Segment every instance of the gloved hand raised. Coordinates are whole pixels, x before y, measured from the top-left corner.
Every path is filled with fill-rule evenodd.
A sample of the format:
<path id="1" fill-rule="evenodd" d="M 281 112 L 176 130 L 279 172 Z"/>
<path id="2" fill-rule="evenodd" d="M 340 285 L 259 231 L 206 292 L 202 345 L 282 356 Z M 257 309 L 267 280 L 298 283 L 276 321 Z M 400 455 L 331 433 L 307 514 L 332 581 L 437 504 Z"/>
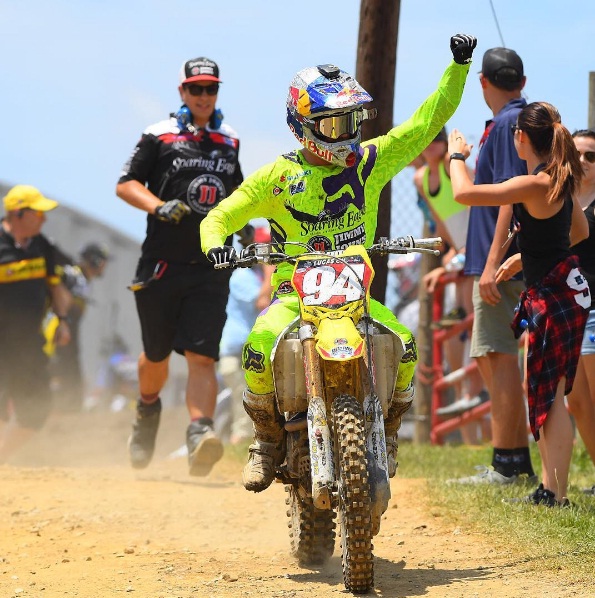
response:
<path id="1" fill-rule="evenodd" d="M 159 221 L 167 222 L 173 224 L 178 224 L 182 218 L 191 212 L 191 208 L 179 199 L 174 199 L 169 201 L 168 201 L 156 208 L 154 214 Z"/>
<path id="2" fill-rule="evenodd" d="M 459 64 L 467 64 L 471 62 L 472 54 L 477 44 L 477 39 L 471 35 L 463 34 L 457 34 L 452 36 L 450 42 L 450 46 L 455 62 Z"/>
<path id="3" fill-rule="evenodd" d="M 211 249 L 207 252 L 207 257 L 210 261 L 214 263 L 216 269 L 217 268 L 226 267 L 230 265 L 235 261 L 236 257 L 236 251 L 232 246 L 225 246 L 215 247 Z"/>

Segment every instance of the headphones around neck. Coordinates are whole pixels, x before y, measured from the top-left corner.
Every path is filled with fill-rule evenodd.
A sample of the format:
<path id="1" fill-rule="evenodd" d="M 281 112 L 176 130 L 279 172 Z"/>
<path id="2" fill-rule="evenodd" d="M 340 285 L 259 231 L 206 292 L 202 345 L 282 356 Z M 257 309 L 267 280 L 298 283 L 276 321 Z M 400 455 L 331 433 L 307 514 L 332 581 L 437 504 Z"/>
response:
<path id="1" fill-rule="evenodd" d="M 177 112 L 170 115 L 176 118 L 177 124 L 181 131 L 188 131 L 193 134 L 198 134 L 198 128 L 193 123 L 193 117 L 189 108 L 184 103 Z M 220 109 L 215 109 L 210 118 L 209 123 L 209 127 L 214 130 L 219 129 L 223 121 L 223 114 Z"/>

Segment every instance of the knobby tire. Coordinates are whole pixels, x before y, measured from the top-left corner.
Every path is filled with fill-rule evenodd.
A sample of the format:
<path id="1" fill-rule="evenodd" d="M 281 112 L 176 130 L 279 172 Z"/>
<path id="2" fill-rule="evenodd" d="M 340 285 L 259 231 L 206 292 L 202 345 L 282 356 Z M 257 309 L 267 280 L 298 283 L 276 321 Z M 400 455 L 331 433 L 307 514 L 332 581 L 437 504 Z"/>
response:
<path id="1" fill-rule="evenodd" d="M 356 594 L 368 592 L 373 586 L 374 578 L 374 563 L 372 538 L 371 503 L 367 468 L 364 417 L 361 404 L 353 396 L 341 395 L 334 400 L 332 408 L 333 421 L 336 440 L 339 487 L 339 509 L 341 517 L 341 539 L 343 576 L 346 589 Z"/>

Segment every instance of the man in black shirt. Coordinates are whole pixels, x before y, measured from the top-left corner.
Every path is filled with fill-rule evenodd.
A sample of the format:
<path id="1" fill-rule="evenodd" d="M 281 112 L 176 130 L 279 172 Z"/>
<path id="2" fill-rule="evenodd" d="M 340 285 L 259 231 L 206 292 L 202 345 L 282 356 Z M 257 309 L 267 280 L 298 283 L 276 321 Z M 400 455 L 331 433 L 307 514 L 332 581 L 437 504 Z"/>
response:
<path id="1" fill-rule="evenodd" d="M 144 350 L 139 357 L 140 396 L 129 446 L 131 465 L 136 468 L 145 468 L 152 459 L 161 410 L 159 394 L 167 379 L 169 358 L 172 349 L 185 356 L 188 367 L 186 402 L 191 420 L 186 436 L 191 475 L 206 476 L 223 453 L 223 446 L 212 430 L 217 391 L 215 363 L 219 356 L 219 344 L 226 315 L 230 271 L 215 270 L 200 249 L 199 225 L 203 218 L 241 183 L 243 178 L 238 158 L 239 140 L 233 129 L 223 122 L 223 116 L 216 106 L 220 82 L 218 64 L 207 58 L 201 57 L 185 62 L 181 69 L 179 91 L 183 106 L 175 115 L 146 129 L 123 170 L 116 189 L 117 195 L 132 206 L 147 212 L 147 232 L 133 285 L 142 332 Z"/>
<path id="2" fill-rule="evenodd" d="M 43 196 L 36 188 L 26 185 L 17 185 L 11 189 L 3 199 L 5 214 L 0 227 L 0 463 L 4 462 L 38 430 L 43 426 L 49 414 L 51 406 L 47 357 L 43 351 L 44 339 L 41 328 L 49 294 L 53 310 L 59 320 L 55 338 L 56 345 L 69 343 L 70 333 L 66 317 L 70 296 L 54 270 L 54 248 L 41 233 L 47 212 L 57 207 L 59 203 Z"/>

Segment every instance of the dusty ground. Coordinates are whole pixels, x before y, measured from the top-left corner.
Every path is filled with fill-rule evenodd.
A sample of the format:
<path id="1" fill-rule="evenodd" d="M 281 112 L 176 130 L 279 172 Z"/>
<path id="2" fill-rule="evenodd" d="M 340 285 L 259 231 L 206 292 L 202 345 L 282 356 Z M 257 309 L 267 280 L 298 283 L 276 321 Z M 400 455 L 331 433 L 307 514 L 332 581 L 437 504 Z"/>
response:
<path id="1" fill-rule="evenodd" d="M 278 483 L 260 495 L 248 494 L 240 484 L 240 463 L 228 455 L 206 479 L 188 478 L 184 459 L 167 457 L 182 445 L 186 415 L 177 409 L 164 412 L 156 459 L 148 469 L 137 473 L 126 465 L 126 442 L 131 414 L 94 414 L 55 418 L 10 465 L 0 466 L 0 598 L 107 597 L 126 595 L 154 598 L 165 597 L 250 597 L 291 598 L 315 596 L 350 596 L 343 587 L 339 550 L 322 570 L 300 568 L 290 556 L 284 488 Z M 393 498 L 375 542 L 375 595 L 379 597 L 423 596 L 436 597 L 592 596 L 589 589 L 570 586 L 562 579 L 533 572 L 521 555 L 502 554 L 491 547 L 488 540 L 451 526 L 425 506 L 422 480 L 394 479 Z"/>

